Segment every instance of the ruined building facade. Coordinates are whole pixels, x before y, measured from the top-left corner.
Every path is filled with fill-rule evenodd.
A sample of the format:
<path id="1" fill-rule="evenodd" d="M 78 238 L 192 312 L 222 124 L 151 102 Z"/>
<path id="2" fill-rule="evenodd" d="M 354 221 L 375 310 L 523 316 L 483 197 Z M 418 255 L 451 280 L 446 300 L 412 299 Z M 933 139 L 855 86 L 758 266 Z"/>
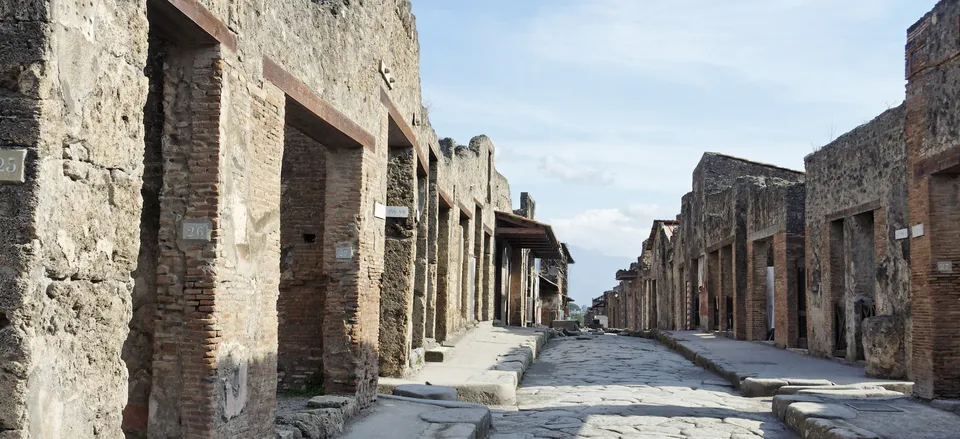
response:
<path id="1" fill-rule="evenodd" d="M 655 294 L 639 293 L 639 305 L 604 294 L 605 312 L 614 327 L 634 329 L 693 329 L 709 331 L 737 339 L 770 341 L 778 347 L 802 349 L 811 355 L 835 358 L 864 367 L 867 376 L 914 380 L 914 395 L 923 398 L 960 399 L 960 370 L 954 360 L 960 356 L 960 204 L 960 136 L 953 128 L 958 110 L 957 88 L 960 66 L 957 56 L 959 2 L 944 0 L 906 32 L 906 98 L 904 104 L 886 111 L 807 156 L 803 173 L 711 153 L 705 154 L 693 173 L 693 190 L 683 197 L 679 224 L 657 221 L 641 251 L 641 264 L 616 272 L 619 289 L 656 283 Z M 656 320 L 650 320 L 650 308 L 656 308 Z"/>
<path id="2" fill-rule="evenodd" d="M 0 0 L 0 65 L 5 79 L 0 124 L 0 217 L 7 226 L 0 239 L 0 437 L 272 437 L 279 387 L 353 396 L 362 407 L 375 399 L 378 375 L 403 376 L 416 368 L 423 350 L 481 321 L 495 319 L 501 297 L 532 296 L 524 286 L 502 291 L 502 274 L 509 269 L 496 235 L 498 212 L 512 212 L 509 185 L 493 166 L 494 144 L 481 135 L 463 146 L 436 137 L 421 103 L 417 31 L 409 2 L 162 0 L 139 2 L 56 2 Z M 511 251 L 562 259 L 563 251 L 548 226 L 540 224 L 535 239 L 512 244 Z"/>

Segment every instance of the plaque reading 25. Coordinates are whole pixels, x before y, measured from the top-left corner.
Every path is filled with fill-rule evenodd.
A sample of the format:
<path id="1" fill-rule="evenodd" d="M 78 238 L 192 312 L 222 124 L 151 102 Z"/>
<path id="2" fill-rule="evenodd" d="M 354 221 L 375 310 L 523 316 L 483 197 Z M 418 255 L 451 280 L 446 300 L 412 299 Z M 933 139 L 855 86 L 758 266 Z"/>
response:
<path id="1" fill-rule="evenodd" d="M 0 182 L 15 183 L 25 183 L 24 163 L 27 151 L 24 149 L 0 149 Z"/>
<path id="2" fill-rule="evenodd" d="M 183 220 L 181 224 L 181 238 L 184 240 L 209 242 L 211 239 L 211 234 L 212 226 L 210 220 Z"/>

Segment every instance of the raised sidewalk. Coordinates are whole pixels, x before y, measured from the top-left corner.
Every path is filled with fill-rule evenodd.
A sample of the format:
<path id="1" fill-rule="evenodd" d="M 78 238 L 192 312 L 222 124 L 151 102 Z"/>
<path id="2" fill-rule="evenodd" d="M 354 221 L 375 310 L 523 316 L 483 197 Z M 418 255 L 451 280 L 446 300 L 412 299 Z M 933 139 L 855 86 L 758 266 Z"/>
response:
<path id="1" fill-rule="evenodd" d="M 803 438 L 830 439 L 929 439 L 960 438 L 960 401 L 934 401 L 932 406 L 911 396 L 912 382 L 866 378 L 863 369 L 834 361 L 795 353 L 761 343 L 735 340 L 695 331 L 651 331 L 648 335 L 659 340 L 698 365 L 721 375 L 746 396 L 774 396 L 772 407 L 774 413 L 786 426 Z"/>
<path id="2" fill-rule="evenodd" d="M 912 383 L 900 380 L 884 380 L 865 377 L 864 369 L 831 360 L 796 353 L 762 343 L 736 340 L 697 331 L 653 331 L 651 335 L 697 364 L 722 376 L 747 396 L 774 396 L 780 387 L 788 386 L 843 385 L 868 384 L 907 394 L 912 391 Z"/>
<path id="3" fill-rule="evenodd" d="M 396 386 L 403 384 L 420 384 L 429 383 L 433 385 L 448 386 L 457 389 L 460 401 L 478 403 L 486 405 L 510 405 L 516 403 L 516 389 L 524 373 L 540 351 L 554 335 L 553 330 L 512 327 L 496 327 L 488 322 L 484 322 L 467 333 L 443 353 L 443 362 L 427 362 L 417 374 L 407 378 L 380 378 L 378 391 L 382 394 L 390 394 Z"/>

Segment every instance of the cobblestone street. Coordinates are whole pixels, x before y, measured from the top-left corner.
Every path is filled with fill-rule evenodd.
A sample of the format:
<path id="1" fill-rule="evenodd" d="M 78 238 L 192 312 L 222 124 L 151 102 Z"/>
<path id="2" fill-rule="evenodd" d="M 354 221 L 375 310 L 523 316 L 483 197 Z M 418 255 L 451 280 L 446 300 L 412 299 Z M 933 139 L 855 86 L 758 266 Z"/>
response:
<path id="1" fill-rule="evenodd" d="M 579 437 L 620 438 L 794 438 L 770 412 L 770 398 L 742 398 L 722 379 L 698 367 L 654 341 L 631 337 L 600 335 L 587 340 L 571 337 L 558 339 L 550 344 L 527 373 L 518 392 L 518 407 L 500 408 L 494 414 L 494 439 L 574 438 Z"/>

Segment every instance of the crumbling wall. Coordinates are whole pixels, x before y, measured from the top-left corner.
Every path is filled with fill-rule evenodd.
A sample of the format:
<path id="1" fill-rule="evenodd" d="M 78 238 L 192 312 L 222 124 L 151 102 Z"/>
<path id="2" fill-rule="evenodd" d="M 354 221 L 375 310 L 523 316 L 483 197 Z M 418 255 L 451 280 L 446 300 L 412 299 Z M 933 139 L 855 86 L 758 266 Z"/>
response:
<path id="1" fill-rule="evenodd" d="M 808 334 L 810 351 L 820 356 L 832 356 L 835 347 L 834 308 L 830 297 L 845 298 L 844 291 L 833 291 L 844 282 L 831 277 L 845 275 L 830 273 L 830 222 L 843 221 L 865 212 L 874 212 L 875 285 L 876 314 L 897 316 L 905 328 L 909 328 L 911 311 L 909 268 L 910 241 L 895 238 L 895 231 L 907 228 L 907 169 L 905 163 L 904 106 L 899 106 L 883 113 L 870 122 L 854 129 L 804 159 L 807 171 L 805 220 L 806 234 L 806 260 L 808 279 Z M 853 319 L 854 306 L 846 306 L 848 323 Z M 907 329 L 907 341 L 909 345 L 910 333 Z"/>
<path id="2" fill-rule="evenodd" d="M 141 195 L 144 143 L 143 109 L 147 99 L 148 82 L 143 73 L 147 56 L 144 5 L 90 5 L 73 2 L 4 1 L 0 2 L 0 69 L 4 91 L 0 127 L 0 149 L 27 149 L 24 183 L 0 185 L 0 219 L 6 226 L 0 234 L 0 265 L 6 267 L 0 277 L 0 395 L 0 431 L 25 437 L 64 437 L 121 436 L 121 413 L 128 396 L 126 366 L 120 357 L 131 319 L 133 278 L 139 256 Z M 95 13 L 112 18 L 110 24 L 85 19 Z"/>

